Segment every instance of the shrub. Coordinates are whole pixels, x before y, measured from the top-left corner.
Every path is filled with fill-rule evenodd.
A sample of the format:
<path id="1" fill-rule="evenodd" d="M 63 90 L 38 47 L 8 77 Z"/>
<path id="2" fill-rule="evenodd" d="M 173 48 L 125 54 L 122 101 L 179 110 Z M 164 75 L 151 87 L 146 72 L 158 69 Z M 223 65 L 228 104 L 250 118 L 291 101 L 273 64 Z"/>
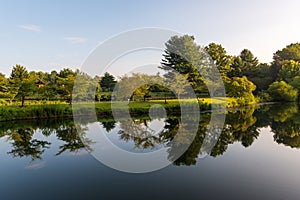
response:
<path id="1" fill-rule="evenodd" d="M 276 101 L 296 101 L 298 96 L 298 90 L 294 88 L 290 85 L 283 81 L 276 81 L 269 86 L 268 91 L 268 92 L 273 100 Z"/>

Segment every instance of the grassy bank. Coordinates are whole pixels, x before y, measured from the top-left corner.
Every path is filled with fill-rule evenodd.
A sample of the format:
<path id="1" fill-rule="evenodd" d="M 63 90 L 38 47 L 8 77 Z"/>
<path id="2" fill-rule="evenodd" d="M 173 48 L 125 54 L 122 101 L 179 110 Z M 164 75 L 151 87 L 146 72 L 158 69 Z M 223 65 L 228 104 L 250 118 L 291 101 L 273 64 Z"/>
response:
<path id="1" fill-rule="evenodd" d="M 29 105 L 25 107 L 13 106 L 0 106 L 0 121 L 10 121 L 14 120 L 35 119 L 52 118 L 67 117 L 73 117 L 73 109 L 71 105 L 62 103 L 63 104 L 53 104 L 33 105 Z M 134 116 L 143 115 L 148 114 L 150 108 L 155 105 L 159 105 L 163 106 L 168 114 L 173 114 L 175 113 L 180 114 L 180 110 L 181 108 L 178 100 L 168 100 L 166 104 L 163 100 L 155 100 L 151 101 L 147 101 L 145 102 L 141 101 L 129 102 L 130 113 Z M 125 112 L 127 109 L 127 102 L 125 107 L 124 103 L 116 102 L 111 103 L 109 102 L 100 102 L 95 104 L 91 103 L 83 103 L 78 105 L 80 106 L 75 106 L 74 111 L 77 115 L 86 115 L 92 113 L 94 109 L 95 109 L 98 116 L 103 117 L 108 117 L 112 116 L 111 106 L 112 104 L 117 112 Z M 248 102 L 242 99 L 230 98 L 216 98 L 212 99 L 208 98 L 198 98 L 199 107 L 201 111 L 210 110 L 213 102 L 216 107 L 223 105 L 226 103 L 226 107 L 234 107 L 247 105 L 255 102 Z M 182 101 L 182 106 L 184 106 L 186 110 L 190 111 L 194 111 L 196 104 L 195 105 L 196 99 L 187 99 Z"/>

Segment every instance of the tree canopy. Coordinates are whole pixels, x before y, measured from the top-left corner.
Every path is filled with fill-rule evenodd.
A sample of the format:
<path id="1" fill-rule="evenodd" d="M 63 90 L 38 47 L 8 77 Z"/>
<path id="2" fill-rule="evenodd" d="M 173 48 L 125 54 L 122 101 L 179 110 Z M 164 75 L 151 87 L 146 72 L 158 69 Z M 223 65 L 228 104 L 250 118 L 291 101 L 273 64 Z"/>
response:
<path id="1" fill-rule="evenodd" d="M 111 100 L 114 89 L 123 94 L 123 99 L 133 98 L 133 95 L 140 96 L 145 100 L 149 96 L 155 93 L 168 94 L 173 98 L 175 94 L 183 97 L 189 85 L 191 86 L 197 95 L 214 95 L 223 93 L 218 90 L 220 86 L 219 82 L 213 79 L 206 79 L 213 73 L 211 66 L 219 72 L 226 87 L 226 95 L 232 97 L 254 99 L 253 94 L 263 97 L 267 95 L 275 97 L 276 91 L 284 92 L 272 100 L 296 100 L 293 95 L 300 90 L 300 43 L 293 43 L 274 53 L 273 59 L 273 63 L 259 63 L 258 59 L 254 55 L 249 49 L 243 49 L 239 55 L 229 55 L 226 50 L 221 44 L 211 43 L 203 48 L 195 42 L 194 36 L 188 35 L 178 36 L 174 35 L 165 44 L 165 48 L 159 68 L 165 71 L 163 75 L 165 79 L 159 75 L 134 74 L 129 76 L 122 76 L 119 81 L 111 74 L 107 72 L 102 76 L 98 76 L 92 77 L 79 70 L 74 70 L 67 68 L 57 71 L 46 72 L 36 71 L 28 71 L 24 66 L 18 65 L 13 66 L 12 70 L 8 79 L 4 75 L 0 73 L 0 94 L 1 102 L 11 103 L 14 101 L 21 101 L 21 105 L 24 106 L 27 99 L 56 100 L 61 100 L 71 102 L 72 99 L 76 101 L 90 101 Z M 141 85 L 137 89 L 136 87 L 131 95 L 127 93 L 128 89 L 134 87 L 137 83 Z M 74 89 L 74 84 L 75 80 L 81 86 Z M 126 84 L 122 91 L 119 83 Z M 292 93 L 286 98 L 287 91 Z M 172 91 L 166 87 L 173 87 Z"/>

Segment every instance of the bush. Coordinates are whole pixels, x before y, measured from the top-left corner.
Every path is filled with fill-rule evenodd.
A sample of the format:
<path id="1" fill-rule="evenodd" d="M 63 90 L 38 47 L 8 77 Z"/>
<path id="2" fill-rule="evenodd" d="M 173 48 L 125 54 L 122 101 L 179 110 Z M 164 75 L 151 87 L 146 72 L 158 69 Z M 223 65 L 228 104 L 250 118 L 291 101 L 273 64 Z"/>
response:
<path id="1" fill-rule="evenodd" d="M 296 101 L 298 96 L 298 90 L 294 88 L 290 85 L 283 81 L 276 81 L 269 86 L 268 92 L 273 100 L 276 101 L 286 101 L 290 102 L 292 101 Z"/>

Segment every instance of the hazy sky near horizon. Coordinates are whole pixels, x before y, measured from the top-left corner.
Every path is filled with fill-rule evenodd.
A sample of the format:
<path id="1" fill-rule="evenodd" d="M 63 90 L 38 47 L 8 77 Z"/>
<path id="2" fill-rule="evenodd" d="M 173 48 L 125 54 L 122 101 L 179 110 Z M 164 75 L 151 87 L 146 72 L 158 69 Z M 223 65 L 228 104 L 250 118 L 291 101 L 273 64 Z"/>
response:
<path id="1" fill-rule="evenodd" d="M 15 64 L 22 64 L 29 70 L 39 70 L 44 71 L 59 70 L 64 67 L 79 68 L 83 61 L 98 44 L 114 35 L 128 30 L 145 27 L 158 27 L 170 29 L 195 36 L 197 43 L 203 46 L 213 42 L 219 43 L 232 55 L 238 55 L 243 48 L 250 49 L 260 62 L 271 62 L 273 54 L 276 50 L 281 49 L 292 42 L 300 42 L 300 0 L 294 0 L 215 0 L 194 0 L 177 1 L 173 0 L 160 1 L 156 0 L 147 1 L 137 0 L 120 1 L 112 0 L 103 1 L 57 0 L 45 1 L 33 0 L 21 1 L 14 0 L 10 1 L 0 1 L 0 24 L 1 28 L 0 37 L 0 51 L 1 55 L 0 66 L 0 72 L 8 75 Z"/>

